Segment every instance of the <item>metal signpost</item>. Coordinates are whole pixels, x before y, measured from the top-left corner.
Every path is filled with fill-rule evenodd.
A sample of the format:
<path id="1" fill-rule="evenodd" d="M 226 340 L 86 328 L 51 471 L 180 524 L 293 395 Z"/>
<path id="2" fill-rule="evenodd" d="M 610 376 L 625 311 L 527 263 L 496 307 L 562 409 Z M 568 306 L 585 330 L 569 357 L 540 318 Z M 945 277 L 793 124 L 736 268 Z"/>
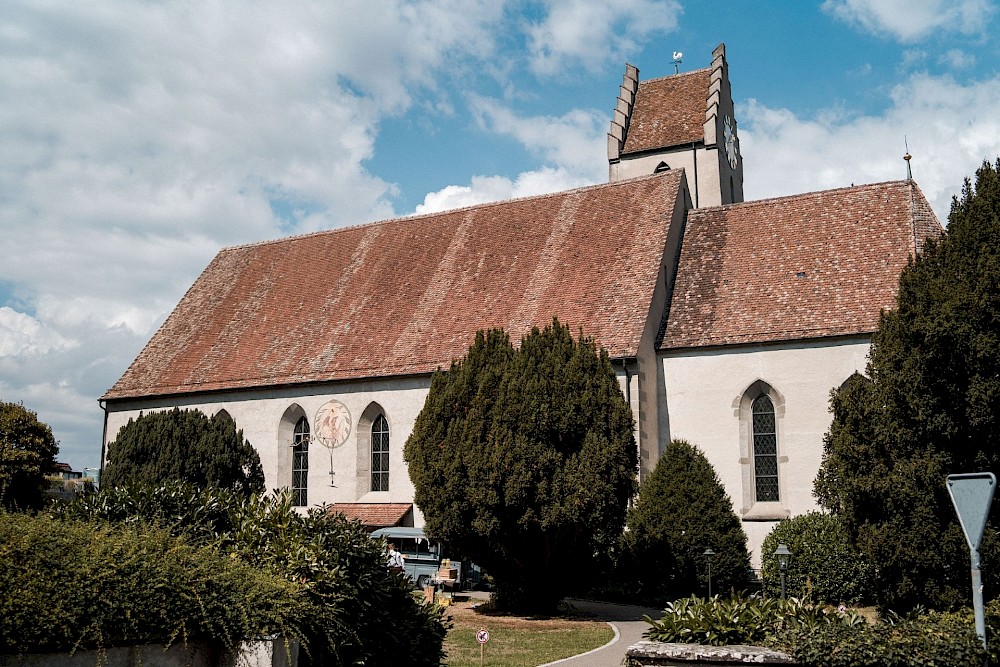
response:
<path id="1" fill-rule="evenodd" d="M 984 531 L 996 486 L 996 477 L 991 473 L 950 474 L 947 478 L 947 486 L 970 550 L 973 601 L 976 629 L 985 650 L 987 646 L 979 549 L 981 539 Z"/>

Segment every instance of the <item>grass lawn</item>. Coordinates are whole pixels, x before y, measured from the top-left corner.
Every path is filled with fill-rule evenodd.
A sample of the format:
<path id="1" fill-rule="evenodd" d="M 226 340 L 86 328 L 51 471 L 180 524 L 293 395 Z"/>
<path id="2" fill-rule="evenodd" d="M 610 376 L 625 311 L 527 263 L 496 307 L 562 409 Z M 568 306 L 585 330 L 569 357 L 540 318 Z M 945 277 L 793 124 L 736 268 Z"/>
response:
<path id="1" fill-rule="evenodd" d="M 480 646 L 475 636 L 480 627 L 489 630 L 490 639 L 485 648 L 484 667 L 532 667 L 588 651 L 606 644 L 614 635 L 613 630 L 603 621 L 564 617 L 543 619 L 509 616 L 480 615 L 472 607 L 482 599 L 455 602 L 445 611 L 454 624 L 445 641 L 448 667 L 478 667 L 480 663 Z"/>

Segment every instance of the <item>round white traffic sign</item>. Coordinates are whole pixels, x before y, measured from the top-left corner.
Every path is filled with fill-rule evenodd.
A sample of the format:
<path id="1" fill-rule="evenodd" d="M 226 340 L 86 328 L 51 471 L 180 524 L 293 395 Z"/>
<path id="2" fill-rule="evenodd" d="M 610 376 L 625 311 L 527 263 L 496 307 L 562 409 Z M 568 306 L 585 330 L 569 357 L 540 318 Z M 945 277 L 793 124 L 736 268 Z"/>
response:
<path id="1" fill-rule="evenodd" d="M 484 644 L 488 642 L 490 637 L 488 630 L 484 629 L 480 629 L 477 633 L 476 637 L 478 642 L 481 644 Z"/>

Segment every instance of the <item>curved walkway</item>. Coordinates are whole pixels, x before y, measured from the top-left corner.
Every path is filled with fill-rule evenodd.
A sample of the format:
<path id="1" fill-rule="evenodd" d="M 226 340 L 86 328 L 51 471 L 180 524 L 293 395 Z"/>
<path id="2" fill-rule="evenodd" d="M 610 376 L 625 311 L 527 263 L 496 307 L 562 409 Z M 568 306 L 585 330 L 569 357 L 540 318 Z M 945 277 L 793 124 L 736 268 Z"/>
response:
<path id="1" fill-rule="evenodd" d="M 598 602 L 576 599 L 567 599 L 566 602 L 584 614 L 608 623 L 615 631 L 615 637 L 604 646 L 580 655 L 551 662 L 540 667 L 560 666 L 558 667 L 620 667 L 625 656 L 627 648 L 641 639 L 643 634 L 649 626 L 643 619 L 644 614 L 657 619 L 663 610 L 644 607 Z"/>

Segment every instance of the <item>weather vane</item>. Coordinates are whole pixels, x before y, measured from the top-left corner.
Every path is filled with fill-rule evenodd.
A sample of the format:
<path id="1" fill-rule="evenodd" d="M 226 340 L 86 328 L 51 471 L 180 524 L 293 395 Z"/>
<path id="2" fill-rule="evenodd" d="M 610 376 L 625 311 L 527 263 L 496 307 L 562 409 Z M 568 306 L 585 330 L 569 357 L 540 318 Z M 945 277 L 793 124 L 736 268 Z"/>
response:
<path id="1" fill-rule="evenodd" d="M 675 76 L 679 71 L 679 65 L 682 61 L 683 53 L 679 51 L 673 51 L 673 58 L 672 63 L 674 64 L 675 72 Z"/>

